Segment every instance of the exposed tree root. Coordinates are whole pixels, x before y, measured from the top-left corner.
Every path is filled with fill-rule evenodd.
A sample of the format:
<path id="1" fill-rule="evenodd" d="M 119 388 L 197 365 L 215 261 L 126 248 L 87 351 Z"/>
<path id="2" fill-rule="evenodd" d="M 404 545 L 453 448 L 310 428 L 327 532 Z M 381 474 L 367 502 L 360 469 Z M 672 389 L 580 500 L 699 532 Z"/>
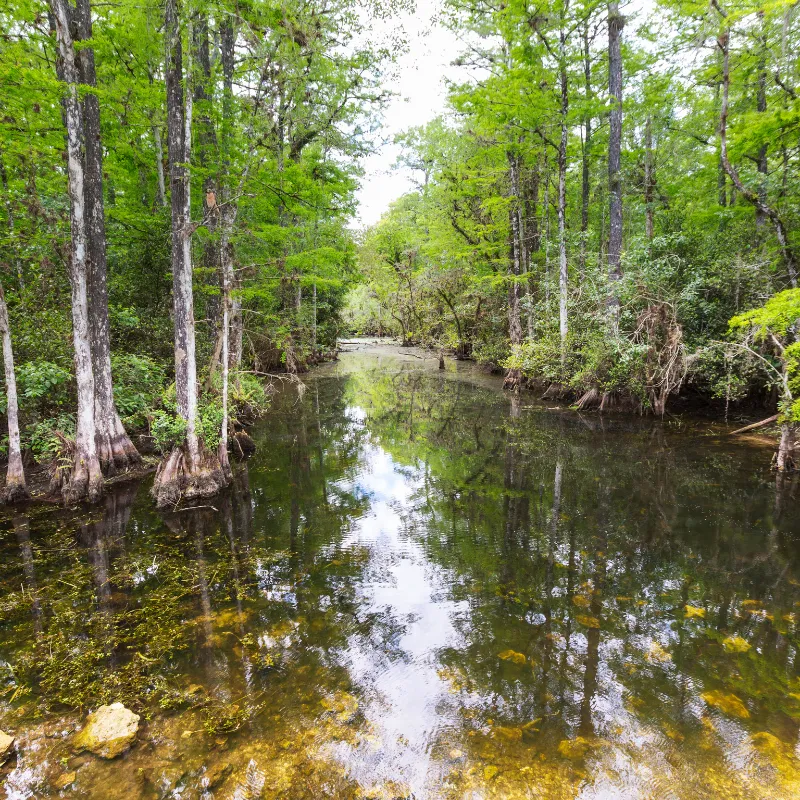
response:
<path id="1" fill-rule="evenodd" d="M 601 399 L 599 391 L 595 388 L 591 388 L 582 395 L 576 404 L 575 408 L 578 410 L 587 410 L 599 406 Z"/>
<path id="2" fill-rule="evenodd" d="M 12 478 L 7 478 L 6 484 L 0 492 L 0 503 L 7 504 L 11 504 L 24 501 L 31 497 L 24 479 L 20 480 Z"/>
<path id="3" fill-rule="evenodd" d="M 52 468 L 48 493 L 53 499 L 60 496 L 65 505 L 72 505 L 85 500 L 96 503 L 103 495 L 103 476 L 99 469 L 90 469 L 89 460 L 77 451 L 75 442 L 58 431 L 56 435 L 61 443 L 61 451 Z"/>
<path id="4" fill-rule="evenodd" d="M 65 505 L 72 505 L 85 500 L 93 503 L 99 501 L 103 492 L 103 478 L 99 470 L 95 473 L 89 469 L 86 459 L 80 458 L 77 454 L 69 475 L 69 479 L 62 485 L 61 492 Z"/>
<path id="5" fill-rule="evenodd" d="M 184 447 L 173 449 L 169 456 L 160 465 L 155 477 L 152 494 L 156 501 L 157 508 L 164 509 L 177 506 L 183 501 L 210 497 L 216 494 L 231 481 L 225 473 L 216 454 L 204 449 L 200 455 L 198 464 L 194 470 L 190 469 L 187 454 Z"/>
<path id="6" fill-rule="evenodd" d="M 113 432 L 98 433 L 96 439 L 99 458 L 102 472 L 105 477 L 113 477 L 118 474 L 141 466 L 142 460 L 140 455 L 121 423 L 120 419 L 116 419 Z"/>
<path id="7" fill-rule="evenodd" d="M 247 458 L 255 452 L 256 446 L 253 440 L 245 430 L 237 430 L 231 438 L 231 450 L 235 457 L 242 459 Z"/>
<path id="8" fill-rule="evenodd" d="M 686 365 L 685 350 L 682 338 L 682 328 L 677 319 L 676 311 L 671 304 L 664 302 L 653 302 L 639 314 L 633 338 L 635 342 L 647 345 L 646 366 L 646 391 L 654 413 L 659 416 L 664 416 L 668 397 L 680 389 L 686 374 Z"/>
<path id="9" fill-rule="evenodd" d="M 504 379 L 503 388 L 506 390 L 517 391 L 521 388 L 522 382 L 522 374 L 520 369 L 509 369 Z"/>

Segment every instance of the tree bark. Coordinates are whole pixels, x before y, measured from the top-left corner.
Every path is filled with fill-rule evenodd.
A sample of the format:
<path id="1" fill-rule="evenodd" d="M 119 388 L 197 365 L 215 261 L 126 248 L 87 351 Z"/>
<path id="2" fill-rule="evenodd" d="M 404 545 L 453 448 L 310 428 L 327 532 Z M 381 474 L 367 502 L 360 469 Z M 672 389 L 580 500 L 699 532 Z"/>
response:
<path id="1" fill-rule="evenodd" d="M 581 234 L 580 267 L 581 275 L 585 268 L 589 217 L 590 191 L 590 165 L 589 161 L 592 136 L 592 121 L 590 113 L 586 113 L 584 120 L 584 138 L 582 152 L 582 178 L 581 201 Z M 589 22 L 588 17 L 583 28 L 585 101 L 588 103 L 591 97 L 591 66 L 589 44 Z"/>
<path id="2" fill-rule="evenodd" d="M 165 178 L 163 158 L 163 147 L 162 143 L 161 130 L 158 125 L 153 125 L 152 128 L 156 157 L 156 170 L 157 174 L 156 197 L 157 204 L 161 207 L 166 207 L 166 193 Z"/>
<path id="3" fill-rule="evenodd" d="M 221 27 L 221 59 L 223 75 L 223 171 L 230 182 L 230 156 L 227 144 L 231 137 L 234 119 L 234 96 L 233 91 L 234 65 L 234 49 L 236 33 L 231 20 L 226 20 Z M 240 288 L 240 281 L 233 267 L 233 246 L 230 237 L 235 219 L 235 214 L 230 221 L 230 231 L 228 237 L 229 249 L 221 256 L 227 260 L 229 274 L 231 295 L 229 299 L 229 366 L 237 370 L 241 366 L 243 346 L 243 317 L 241 299 L 236 290 Z M 226 202 L 230 204 L 237 201 L 226 195 Z"/>
<path id="4" fill-rule="evenodd" d="M 2 285 L 0 283 L 0 336 L 2 336 L 2 345 L 7 403 L 6 410 L 9 440 L 7 473 L 5 486 L 0 495 L 0 502 L 11 503 L 29 498 L 24 472 L 21 449 L 15 370 L 8 312 Z"/>
<path id="5" fill-rule="evenodd" d="M 110 330 L 108 303 L 106 245 L 103 193 L 102 156 L 99 99 L 94 91 L 86 91 L 82 103 L 82 115 L 84 150 L 84 189 L 88 251 L 88 296 L 92 362 L 94 379 L 95 432 L 98 455 L 103 473 L 108 477 L 142 462 L 139 454 L 125 430 L 114 403 L 111 365 Z M 80 47 L 76 61 L 81 84 L 94 88 L 96 84 L 94 52 L 92 47 Z M 75 13 L 77 41 L 91 41 L 92 29 L 90 0 L 77 0 Z"/>
<path id="6" fill-rule="evenodd" d="M 191 157 L 192 92 L 188 85 L 184 93 L 183 59 L 179 13 L 177 0 L 166 0 L 165 14 L 166 78 L 168 146 L 170 168 L 172 261 L 175 347 L 176 400 L 179 414 L 185 423 L 186 431 L 183 445 L 174 449 L 159 467 L 153 487 L 153 494 L 159 508 L 177 505 L 181 499 L 211 496 L 227 483 L 216 453 L 210 453 L 200 442 L 196 427 L 198 399 L 192 277 L 190 199 L 190 175 L 188 167 Z M 191 63 L 187 68 L 187 75 L 191 75 Z"/>
<path id="7" fill-rule="evenodd" d="M 795 449 L 796 427 L 790 423 L 784 422 L 781 426 L 781 436 L 776 461 L 776 465 L 777 471 L 782 473 L 794 471 L 797 467 L 795 459 Z"/>
<path id="8" fill-rule="evenodd" d="M 609 0 L 608 11 L 609 93 L 611 101 L 608 154 L 609 200 L 609 223 L 608 274 L 610 285 L 608 303 L 609 313 L 612 330 L 616 334 L 619 328 L 620 303 L 618 292 L 618 283 L 622 278 L 621 257 L 623 236 L 622 193 L 620 169 L 621 164 L 622 108 L 622 77 L 621 34 L 624 24 L 624 19 L 619 10 L 618 0 Z"/>
<path id="9" fill-rule="evenodd" d="M 511 238 L 510 247 L 508 301 L 508 314 L 509 336 L 512 349 L 522 344 L 523 334 L 520 311 L 520 286 L 519 277 L 521 273 L 521 247 L 519 223 L 519 201 L 520 197 L 519 174 L 519 163 L 517 155 L 509 151 L 507 155 L 509 165 L 510 195 L 509 213 Z M 518 389 L 521 381 L 521 374 L 519 369 L 510 369 L 505 377 L 504 388 Z"/>
<path id="10" fill-rule="evenodd" d="M 645 128 L 645 146 L 644 195 L 646 215 L 646 234 L 648 241 L 652 241 L 654 234 L 654 197 L 655 177 L 652 134 L 652 118 L 648 115 Z"/>
<path id="11" fill-rule="evenodd" d="M 72 300 L 73 339 L 77 389 L 77 426 L 74 459 L 68 481 L 61 481 L 67 476 L 58 469 L 51 488 L 61 488 L 66 502 L 73 503 L 85 498 L 95 502 L 102 495 L 102 475 L 96 446 L 94 404 L 95 384 L 92 357 L 88 299 L 89 265 L 82 143 L 81 103 L 78 92 L 79 77 L 71 28 L 70 7 L 66 0 L 49 0 L 58 48 L 58 74 L 66 85 L 63 105 L 67 134 L 67 163 L 71 237 L 70 277 Z"/>
<path id="12" fill-rule="evenodd" d="M 797 263 L 793 248 L 789 241 L 787 230 L 781 217 L 775 209 L 764 201 L 757 193 L 745 187 L 738 173 L 729 160 L 727 144 L 727 121 L 729 110 L 730 56 L 729 49 L 730 31 L 726 27 L 718 38 L 718 45 L 722 53 L 722 96 L 719 131 L 722 165 L 737 191 L 758 209 L 772 222 L 787 269 L 792 287 L 797 288 Z"/>
<path id="13" fill-rule="evenodd" d="M 560 86 L 561 100 L 560 105 L 561 127 L 558 155 L 559 184 L 558 189 L 559 262 L 559 323 L 562 364 L 566 357 L 566 343 L 568 332 L 567 302 L 568 298 L 568 271 L 566 241 L 566 182 L 568 131 L 569 89 L 566 56 L 567 35 L 563 18 L 560 33 Z M 565 5 L 564 12 L 565 16 L 569 6 Z"/>
<path id="14" fill-rule="evenodd" d="M 762 28 L 759 53 L 756 98 L 757 111 L 760 115 L 765 113 L 767 109 L 766 90 L 767 77 L 766 72 L 766 57 L 767 47 L 766 34 L 764 30 L 764 10 L 758 10 L 757 15 Z M 759 175 L 759 183 L 757 191 L 761 206 L 766 205 L 767 193 L 767 177 L 768 171 L 767 146 L 765 142 L 759 147 L 757 159 L 757 168 Z M 755 211 L 757 227 L 762 229 L 768 218 L 757 204 Z"/>

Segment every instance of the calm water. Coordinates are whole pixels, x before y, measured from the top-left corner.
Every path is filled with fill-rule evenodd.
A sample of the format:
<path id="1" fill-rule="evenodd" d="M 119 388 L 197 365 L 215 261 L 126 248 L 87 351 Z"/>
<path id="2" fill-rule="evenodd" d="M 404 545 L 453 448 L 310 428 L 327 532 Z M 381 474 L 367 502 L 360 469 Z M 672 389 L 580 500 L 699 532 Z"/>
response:
<path id="1" fill-rule="evenodd" d="M 0 770 L 0 797 L 184 798 L 793 798 L 800 796 L 799 503 L 790 485 L 777 492 L 766 449 L 710 436 L 703 426 L 581 415 L 502 395 L 498 381 L 461 364 L 439 374 L 434 362 L 386 348 L 348 354 L 309 376 L 301 398 L 292 385 L 277 393 L 270 415 L 254 432 L 259 452 L 239 470 L 236 489 L 210 506 L 164 517 L 153 511 L 145 484 L 125 487 L 82 516 L 48 508 L 0 522 L 0 728 L 16 734 L 20 753 Z M 143 715 L 137 745 L 113 763 L 70 752 L 69 738 L 90 708 L 119 700 Z"/>

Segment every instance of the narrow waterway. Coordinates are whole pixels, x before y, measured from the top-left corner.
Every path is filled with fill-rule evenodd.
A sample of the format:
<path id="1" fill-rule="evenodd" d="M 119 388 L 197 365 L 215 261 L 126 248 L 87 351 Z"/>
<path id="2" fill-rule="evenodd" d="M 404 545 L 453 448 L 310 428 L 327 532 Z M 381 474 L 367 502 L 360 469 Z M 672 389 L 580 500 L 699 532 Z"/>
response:
<path id="1" fill-rule="evenodd" d="M 800 796 L 800 517 L 795 486 L 776 487 L 770 449 L 713 435 L 689 422 L 584 415 L 503 394 L 500 381 L 463 362 L 439 372 L 436 359 L 391 345 L 349 345 L 339 361 L 304 376 L 304 391 L 288 381 L 275 395 L 269 416 L 252 432 L 259 450 L 238 472 L 235 490 L 196 509 L 163 516 L 153 511 L 148 483 L 125 485 L 83 515 L 45 507 L 0 522 L 0 728 L 16 736 L 17 752 L 0 770 L 0 796 L 8 798 L 326 798 L 795 798 Z M 71 751 L 71 737 L 93 707 L 118 700 L 143 716 L 135 746 L 113 762 Z"/>

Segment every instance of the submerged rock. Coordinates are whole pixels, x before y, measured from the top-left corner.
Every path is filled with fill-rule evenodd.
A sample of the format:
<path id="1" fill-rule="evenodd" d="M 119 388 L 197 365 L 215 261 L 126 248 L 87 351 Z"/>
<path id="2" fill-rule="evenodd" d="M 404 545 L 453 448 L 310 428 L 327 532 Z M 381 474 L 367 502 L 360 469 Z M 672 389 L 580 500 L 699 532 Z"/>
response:
<path id="1" fill-rule="evenodd" d="M 111 759 L 126 751 L 133 743 L 136 737 L 140 717 L 119 703 L 100 707 L 88 717 L 85 727 L 74 737 L 73 746 L 78 751 L 87 750 L 104 758 Z"/>
<path id="2" fill-rule="evenodd" d="M 14 738 L 10 736 L 1 730 L 0 731 L 0 766 L 4 763 L 12 752 L 14 744 Z"/>
<path id="3" fill-rule="evenodd" d="M 56 790 L 61 791 L 70 786 L 74 783 L 77 777 L 77 774 L 74 770 L 60 775 L 52 781 L 52 785 Z"/>

